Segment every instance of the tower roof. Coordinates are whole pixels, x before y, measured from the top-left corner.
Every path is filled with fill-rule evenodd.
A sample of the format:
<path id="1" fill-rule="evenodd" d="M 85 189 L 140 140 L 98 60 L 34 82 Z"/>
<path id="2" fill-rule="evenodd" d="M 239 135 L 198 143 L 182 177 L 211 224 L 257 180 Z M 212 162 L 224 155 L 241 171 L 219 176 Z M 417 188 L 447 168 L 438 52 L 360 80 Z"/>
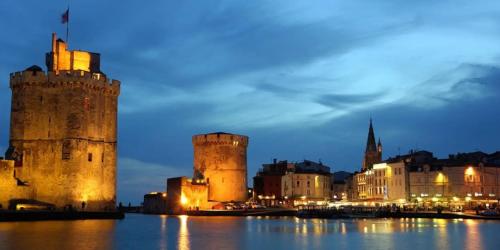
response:
<path id="1" fill-rule="evenodd" d="M 374 131 L 372 123 L 372 119 L 370 119 L 369 131 L 368 135 L 366 148 L 365 152 L 375 152 L 377 151 L 377 147 L 375 139 Z"/>

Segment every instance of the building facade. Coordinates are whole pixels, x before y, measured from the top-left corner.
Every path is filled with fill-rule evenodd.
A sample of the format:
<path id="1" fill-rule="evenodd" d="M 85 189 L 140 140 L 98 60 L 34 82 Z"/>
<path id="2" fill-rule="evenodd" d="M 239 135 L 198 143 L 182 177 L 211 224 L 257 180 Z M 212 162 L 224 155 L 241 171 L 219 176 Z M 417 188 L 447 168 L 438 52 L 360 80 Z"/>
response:
<path id="1" fill-rule="evenodd" d="M 288 163 L 287 161 L 275 162 L 272 164 L 264 164 L 262 170 L 258 172 L 254 180 L 254 187 L 255 199 L 259 202 L 269 206 L 295 206 L 312 204 L 323 205 L 332 198 L 332 194 L 331 186 L 332 180 L 332 175 L 329 167 L 312 161 L 304 160 L 303 162 L 297 163 Z"/>
<path id="2" fill-rule="evenodd" d="M 436 206 L 461 208 L 498 203 L 500 188 L 500 165 L 498 161 L 499 153 L 487 154 L 481 152 L 463 153 L 450 156 L 444 159 L 438 159 L 429 151 L 412 151 L 408 154 L 390 158 L 381 163 L 374 164 L 372 169 L 355 175 L 358 196 L 355 201 L 371 202 L 375 204 L 401 204 L 419 207 L 436 207 Z"/>
<path id="3" fill-rule="evenodd" d="M 12 94 L 9 147 L 5 158 L 13 163 L 3 163 L 2 185 L 4 185 L 0 194 L 0 204 L 5 207 L 23 200 L 37 201 L 52 204 L 57 208 L 70 207 L 74 209 L 91 210 L 108 210 L 115 209 L 116 194 L 117 100 L 120 90 L 120 82 L 109 78 L 100 71 L 99 54 L 82 51 L 69 51 L 65 42 L 54 35 L 52 39 L 52 50 L 46 56 L 48 72 L 44 72 L 39 66 L 33 66 L 21 72 L 12 73 L 10 77 L 10 86 Z"/>
<path id="4" fill-rule="evenodd" d="M 435 159 L 430 158 L 428 161 L 417 164 L 408 161 L 407 165 L 409 181 L 408 190 L 409 200 L 413 203 L 419 206 L 435 206 L 466 207 L 483 206 L 498 203 L 500 196 L 500 164 L 498 164 L 498 152 L 492 154 L 488 154 L 481 152 L 474 152 L 470 153 L 462 153 L 451 155 L 446 159 Z"/>

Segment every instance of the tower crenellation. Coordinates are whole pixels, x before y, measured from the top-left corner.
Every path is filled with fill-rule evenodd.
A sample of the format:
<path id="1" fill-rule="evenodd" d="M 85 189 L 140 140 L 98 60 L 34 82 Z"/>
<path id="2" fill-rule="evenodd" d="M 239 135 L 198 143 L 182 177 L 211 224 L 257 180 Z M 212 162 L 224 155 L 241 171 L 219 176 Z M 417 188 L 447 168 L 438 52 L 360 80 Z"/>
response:
<path id="1" fill-rule="evenodd" d="M 197 135 L 193 136 L 192 140 L 194 145 L 214 144 L 219 145 L 227 144 L 228 145 L 237 145 L 246 147 L 248 144 L 248 137 L 246 136 L 232 134 L 222 133 L 213 133 L 211 134 L 205 134 Z"/>
<path id="2" fill-rule="evenodd" d="M 47 72 L 41 71 L 32 71 L 28 69 L 27 70 L 13 73 L 10 76 L 10 87 L 14 89 L 17 88 L 22 88 L 35 86 L 44 87 L 49 87 L 56 88 L 54 87 L 71 88 L 83 88 L 94 91 L 100 91 L 105 94 L 114 95 L 118 96 L 120 93 L 120 81 L 107 78 L 103 73 L 93 73 L 80 70 L 72 71 Z"/>

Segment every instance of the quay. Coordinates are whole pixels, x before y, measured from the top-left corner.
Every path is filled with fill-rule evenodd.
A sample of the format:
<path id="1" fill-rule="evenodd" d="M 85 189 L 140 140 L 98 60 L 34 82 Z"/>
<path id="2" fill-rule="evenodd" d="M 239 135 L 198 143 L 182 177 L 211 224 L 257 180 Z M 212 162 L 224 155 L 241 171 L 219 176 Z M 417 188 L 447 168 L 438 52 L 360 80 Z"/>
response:
<path id="1" fill-rule="evenodd" d="M 59 220 L 84 220 L 88 219 L 97 220 L 120 220 L 125 218 L 124 213 L 119 211 L 100 212 L 80 211 L 20 211 L 0 210 L 0 222 L 34 221 Z"/>
<path id="2" fill-rule="evenodd" d="M 297 216 L 297 209 L 250 209 L 248 210 L 199 210 L 187 211 L 187 215 L 192 216 Z"/>
<path id="3" fill-rule="evenodd" d="M 500 216 L 491 216 L 479 215 L 471 213 L 455 212 L 419 211 L 389 211 L 381 210 L 376 207 L 347 207 L 342 209 L 332 208 L 302 208 L 297 211 L 296 216 L 300 218 L 325 218 L 329 219 L 344 218 L 426 218 L 449 219 L 471 219 L 494 220 L 500 220 Z"/>

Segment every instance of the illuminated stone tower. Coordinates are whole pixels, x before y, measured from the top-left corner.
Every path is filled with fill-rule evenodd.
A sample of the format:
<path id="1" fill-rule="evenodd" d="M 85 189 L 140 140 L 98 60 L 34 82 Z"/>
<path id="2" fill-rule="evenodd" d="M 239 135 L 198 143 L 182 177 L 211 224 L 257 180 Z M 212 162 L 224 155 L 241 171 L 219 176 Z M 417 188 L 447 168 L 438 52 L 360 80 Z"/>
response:
<path id="1" fill-rule="evenodd" d="M 246 154 L 248 142 L 248 137 L 246 136 L 224 133 L 212 133 L 193 136 L 192 140 L 194 148 L 194 178 L 204 178 L 209 187 L 208 194 L 208 200 L 220 202 L 233 201 L 247 201 L 247 156 Z"/>
<path id="2" fill-rule="evenodd" d="M 120 81 L 108 79 L 100 70 L 100 54 L 81 51 L 69 51 L 65 42 L 52 34 L 52 51 L 46 54 L 47 73 L 37 66 L 33 66 L 21 72 L 11 73 L 10 84 L 12 95 L 9 148 L 6 153 L 6 158 L 15 162 L 11 178 L 15 179 L 17 184 L 6 191 L 10 193 L 9 201 L 17 199 L 29 199 L 53 204 L 57 207 L 72 207 L 81 210 L 110 210 L 115 208 L 116 192 L 117 115 L 117 100 L 120 89 Z"/>
<path id="3" fill-rule="evenodd" d="M 373 164 L 378 163 L 382 161 L 382 145 L 379 137 L 379 139 L 378 144 L 376 144 L 373 126 L 372 124 L 372 120 L 370 119 L 369 131 L 367 141 L 363 163 L 362 170 L 367 170 L 372 168 Z"/>

